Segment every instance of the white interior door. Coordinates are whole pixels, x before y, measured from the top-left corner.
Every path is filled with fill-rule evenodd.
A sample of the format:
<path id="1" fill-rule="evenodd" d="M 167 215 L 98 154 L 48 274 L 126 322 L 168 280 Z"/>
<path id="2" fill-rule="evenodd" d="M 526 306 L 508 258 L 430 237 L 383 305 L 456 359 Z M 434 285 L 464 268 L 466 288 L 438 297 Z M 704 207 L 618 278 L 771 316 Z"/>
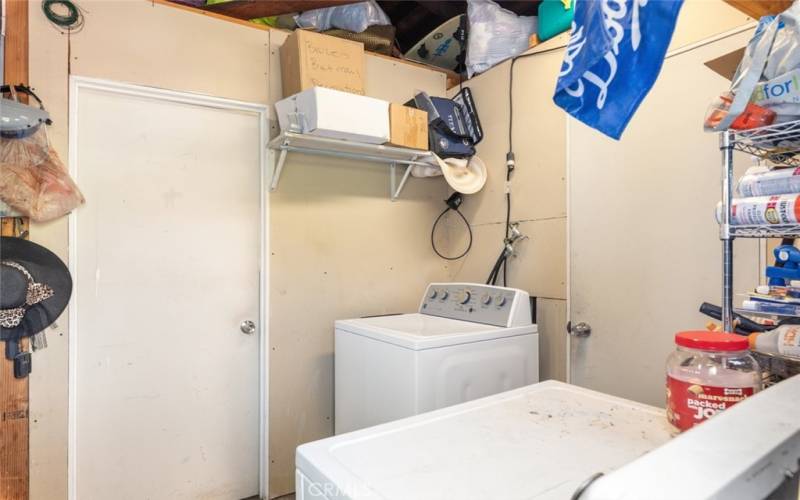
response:
<path id="1" fill-rule="evenodd" d="M 571 324 L 587 323 L 591 329 L 589 337 L 570 339 L 570 379 L 572 383 L 659 406 L 664 404 L 664 364 L 677 331 L 703 328 L 710 319 L 697 312 L 701 302 L 721 303 L 721 244 L 713 213 L 720 196 L 721 158 L 717 134 L 702 132 L 702 119 L 711 100 L 730 85 L 728 81 L 705 67 L 702 63 L 745 46 L 751 35 L 750 30 L 669 56 L 652 91 L 645 100 L 618 143 L 576 121 L 569 120 L 568 148 L 569 300 Z M 757 283 L 759 271 L 759 243 L 753 240 L 736 240 L 734 286 L 741 292 Z M 750 163 L 744 157 L 737 157 L 739 173 Z"/>
<path id="2" fill-rule="evenodd" d="M 263 448 L 264 403 L 263 328 L 263 215 L 262 160 L 265 109 L 261 106 L 145 88 L 73 78 L 71 94 L 70 165 L 87 201 L 71 218 L 70 261 L 76 286 L 72 307 L 70 349 L 70 491 L 72 499 L 239 499 L 259 494 L 260 459 Z M 256 329 L 247 335 L 239 325 L 249 319 Z"/>

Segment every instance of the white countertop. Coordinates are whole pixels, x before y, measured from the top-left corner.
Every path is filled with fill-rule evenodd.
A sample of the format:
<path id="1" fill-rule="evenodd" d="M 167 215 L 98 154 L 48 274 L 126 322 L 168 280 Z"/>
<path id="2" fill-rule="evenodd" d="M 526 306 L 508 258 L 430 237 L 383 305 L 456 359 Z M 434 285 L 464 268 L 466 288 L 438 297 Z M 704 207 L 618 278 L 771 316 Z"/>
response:
<path id="1" fill-rule="evenodd" d="M 406 500 L 566 499 L 587 478 L 597 472 L 610 472 L 670 440 L 670 434 L 663 410 L 558 382 L 548 381 L 421 415 L 303 445 L 297 449 L 296 460 L 297 468 L 312 481 L 321 484 L 333 484 L 339 495 L 334 498 Z"/>

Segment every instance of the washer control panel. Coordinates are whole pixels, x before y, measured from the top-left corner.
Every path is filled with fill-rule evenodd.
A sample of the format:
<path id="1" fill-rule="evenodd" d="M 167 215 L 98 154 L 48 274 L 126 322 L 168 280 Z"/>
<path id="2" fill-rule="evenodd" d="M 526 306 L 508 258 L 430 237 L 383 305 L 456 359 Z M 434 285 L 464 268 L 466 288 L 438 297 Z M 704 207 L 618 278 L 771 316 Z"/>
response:
<path id="1" fill-rule="evenodd" d="M 510 288 L 479 284 L 461 283 L 433 283 L 428 286 L 419 309 L 420 313 L 430 315 L 504 327 L 519 326 L 531 325 L 530 303 L 528 294 L 521 290 Z"/>

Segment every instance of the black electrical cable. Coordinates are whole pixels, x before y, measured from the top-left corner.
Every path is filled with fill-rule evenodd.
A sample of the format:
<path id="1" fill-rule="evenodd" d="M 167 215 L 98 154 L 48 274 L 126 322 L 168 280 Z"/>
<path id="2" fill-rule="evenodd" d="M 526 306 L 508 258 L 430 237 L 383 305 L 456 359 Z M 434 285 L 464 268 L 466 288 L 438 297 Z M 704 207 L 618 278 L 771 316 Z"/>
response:
<path id="1" fill-rule="evenodd" d="M 500 268 L 504 263 L 506 258 L 505 251 L 505 246 L 495 263 L 486 282 L 487 285 L 496 285 L 497 280 L 499 273 Z"/>
<path id="2" fill-rule="evenodd" d="M 78 32 L 83 26 L 84 22 L 84 18 L 80 8 L 70 0 L 42 0 L 42 10 L 45 16 L 55 27 L 67 30 L 71 32 Z M 63 15 L 59 13 L 53 8 L 57 6 L 63 7 L 67 12 Z"/>
<path id="3" fill-rule="evenodd" d="M 506 193 L 506 219 L 504 245 L 510 237 L 511 211 L 511 196 L 509 184 L 515 167 L 515 160 L 513 146 L 513 85 L 514 69 L 516 62 L 520 59 L 536 56 L 564 49 L 566 45 L 517 56 L 511 59 L 509 78 L 509 111 L 508 144 L 506 182 L 507 186 Z M 508 282 L 507 277 L 508 265 L 505 245 L 490 275 L 487 284 L 496 284 L 501 267 L 503 272 L 503 286 L 507 286 Z"/>
<path id="4" fill-rule="evenodd" d="M 465 256 L 471 249 L 473 242 L 473 234 L 470 225 L 465 216 L 461 213 L 459 209 L 448 206 L 436 219 L 431 230 L 431 244 L 434 251 L 440 258 L 447 260 L 457 260 Z M 437 226 L 440 221 L 449 211 L 453 211 L 459 215 L 464 222 L 467 228 L 469 239 L 467 248 L 458 256 L 444 256 L 437 248 L 435 242 L 435 231 Z"/>

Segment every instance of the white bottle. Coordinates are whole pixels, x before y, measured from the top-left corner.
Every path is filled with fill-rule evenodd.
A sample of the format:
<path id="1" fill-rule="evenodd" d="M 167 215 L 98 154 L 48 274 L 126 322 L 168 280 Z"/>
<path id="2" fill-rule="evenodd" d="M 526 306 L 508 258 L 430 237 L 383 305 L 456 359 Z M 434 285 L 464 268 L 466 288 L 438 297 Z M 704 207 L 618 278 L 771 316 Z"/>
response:
<path id="1" fill-rule="evenodd" d="M 778 354 L 791 357 L 800 358 L 800 325 L 783 325 L 767 332 L 750 334 L 748 338 L 751 350 L 755 350 L 763 353 L 772 354 Z"/>

